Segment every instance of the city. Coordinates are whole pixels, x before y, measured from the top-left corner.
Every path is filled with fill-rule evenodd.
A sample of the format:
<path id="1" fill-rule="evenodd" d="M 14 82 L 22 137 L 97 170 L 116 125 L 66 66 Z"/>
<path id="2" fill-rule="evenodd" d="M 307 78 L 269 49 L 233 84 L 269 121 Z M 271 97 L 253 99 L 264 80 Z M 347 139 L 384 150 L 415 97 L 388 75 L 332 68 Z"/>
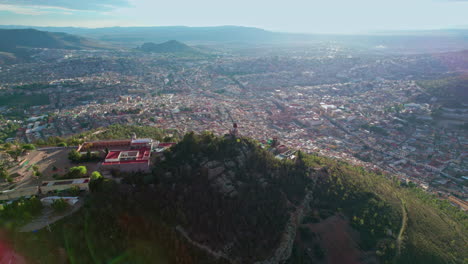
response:
<path id="1" fill-rule="evenodd" d="M 139 264 L 390 264 L 394 263 L 425 264 L 467 263 L 468 257 L 468 38 L 467 1 L 303 1 L 212 1 L 86 0 L 82 1 L 44 0 L 0 0 L 0 264 L 134 263 Z"/>
<path id="2" fill-rule="evenodd" d="M 56 136 L 65 137 L 114 124 L 146 125 L 176 131 L 182 135 L 190 131 L 201 132 L 210 131 L 218 135 L 224 134 L 235 121 L 241 134 L 264 142 L 276 137 L 286 148 L 343 159 L 371 170 L 383 171 L 415 183 L 427 190 L 445 196 L 454 195 L 462 199 L 468 198 L 466 183 L 467 153 L 468 138 L 462 126 L 467 120 L 467 107 L 454 109 L 444 106 L 416 81 L 430 74 L 445 78 L 448 68 L 452 71 L 463 69 L 446 54 L 439 57 L 420 55 L 369 56 L 353 57 L 353 52 L 332 47 L 323 54 L 290 57 L 286 53 L 273 57 L 230 56 L 213 58 L 182 58 L 117 51 L 58 51 L 44 50 L 38 53 L 33 63 L 5 66 L 0 69 L 1 90 L 0 96 L 40 100 L 36 104 L 20 110 L 14 105 L 2 106 L 0 115 L 14 117 L 3 122 L 6 127 L 14 124 L 18 129 L 6 142 L 17 140 L 28 143 L 39 143 L 45 139 Z M 446 118 L 433 115 L 437 110 L 453 117 Z M 405 67 L 413 67 L 421 72 L 407 72 Z M 19 111 L 23 119 L 13 119 Z"/>

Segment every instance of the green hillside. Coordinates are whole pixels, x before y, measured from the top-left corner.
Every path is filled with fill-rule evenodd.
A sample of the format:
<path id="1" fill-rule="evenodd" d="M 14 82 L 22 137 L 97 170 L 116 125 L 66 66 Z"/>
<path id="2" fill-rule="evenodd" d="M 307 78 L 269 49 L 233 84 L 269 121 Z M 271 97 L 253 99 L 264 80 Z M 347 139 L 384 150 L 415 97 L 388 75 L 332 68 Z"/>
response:
<path id="1" fill-rule="evenodd" d="M 151 42 L 145 43 L 139 48 L 140 50 L 148 52 L 161 53 L 196 53 L 197 51 L 193 48 L 190 47 L 183 43 L 179 42 L 175 40 L 171 40 L 163 43 L 157 44 Z"/>
<path id="2" fill-rule="evenodd" d="M 28 54 L 27 49 L 34 48 L 64 49 L 100 49 L 107 47 L 89 39 L 64 33 L 49 32 L 32 29 L 0 29 L 0 51 L 23 55 Z"/>
<path id="3" fill-rule="evenodd" d="M 442 104 L 448 107 L 459 107 L 467 102 L 468 98 L 468 74 L 465 73 L 452 77 L 442 79 L 432 80 L 419 81 L 418 84 L 423 88 L 431 95 L 439 99 Z"/>
<path id="4" fill-rule="evenodd" d="M 468 218 L 466 214 L 412 186 L 407 186 L 380 174 L 324 157 L 299 153 L 294 161 L 277 159 L 255 141 L 247 138 L 216 137 L 209 133 L 198 135 L 189 133 L 158 162 L 151 174 L 124 174 L 121 185 L 109 180 L 92 182 L 92 192 L 79 212 L 52 225 L 51 232 L 44 230 L 34 233 L 20 233 L 10 230 L 16 249 L 38 263 L 62 263 L 68 259 L 69 263 L 254 263 L 260 261 L 298 263 L 343 263 L 340 258 L 345 256 L 350 263 L 465 263 L 468 258 L 467 246 L 468 240 Z"/>
<path id="5" fill-rule="evenodd" d="M 5 64 L 13 63 L 17 61 L 17 59 L 15 55 L 11 53 L 5 52 L 0 51 L 0 65 Z"/>

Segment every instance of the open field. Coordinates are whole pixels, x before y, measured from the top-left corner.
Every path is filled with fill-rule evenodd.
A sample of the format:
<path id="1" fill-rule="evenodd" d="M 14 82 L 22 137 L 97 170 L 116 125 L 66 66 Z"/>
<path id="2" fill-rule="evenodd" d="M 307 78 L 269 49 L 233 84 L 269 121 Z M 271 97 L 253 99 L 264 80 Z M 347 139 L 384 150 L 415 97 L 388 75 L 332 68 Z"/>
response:
<path id="1" fill-rule="evenodd" d="M 100 164 L 91 162 L 87 163 L 77 164 L 71 163 L 68 159 L 68 153 L 72 150 L 68 148 L 56 148 L 58 149 L 37 150 L 31 151 L 18 166 L 13 168 L 8 172 L 12 175 L 14 174 L 19 175 L 14 178 L 14 183 L 13 185 L 15 189 L 30 187 L 39 185 L 39 183 L 43 181 L 54 180 L 54 175 L 58 175 L 61 176 L 68 172 L 68 169 L 74 166 L 82 165 L 86 166 L 89 172 L 91 172 L 98 169 L 99 165 Z M 33 175 L 33 170 L 32 168 L 35 164 L 39 167 L 38 171 L 42 174 L 38 177 Z M 11 188 L 13 184 L 3 183 L 0 186 L 0 190 L 5 190 Z"/>

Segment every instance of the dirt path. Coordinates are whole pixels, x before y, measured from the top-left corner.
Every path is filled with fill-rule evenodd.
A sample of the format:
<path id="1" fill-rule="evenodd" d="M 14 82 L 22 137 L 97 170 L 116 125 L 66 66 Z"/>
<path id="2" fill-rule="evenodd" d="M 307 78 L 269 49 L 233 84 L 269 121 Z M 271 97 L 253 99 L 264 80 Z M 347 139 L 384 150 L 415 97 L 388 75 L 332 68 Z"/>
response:
<path id="1" fill-rule="evenodd" d="M 80 209 L 84 203 L 81 197 L 80 198 L 80 199 L 73 207 L 69 209 L 65 212 L 61 214 L 55 214 L 54 210 L 50 207 L 45 207 L 43 210 L 42 215 L 35 219 L 29 223 L 22 227 L 21 226 L 20 232 L 31 232 L 39 230 L 46 227 L 55 222 L 65 217 L 74 213 Z"/>
<path id="2" fill-rule="evenodd" d="M 235 263 L 231 258 L 222 252 L 212 250 L 212 249 L 207 246 L 197 242 L 191 239 L 190 237 L 187 233 L 181 226 L 177 226 L 176 229 L 179 233 L 186 238 L 188 242 L 202 250 L 211 255 L 215 258 L 217 259 L 222 258 L 226 260 L 230 263 Z"/>
<path id="3" fill-rule="evenodd" d="M 401 228 L 400 229 L 397 239 L 397 257 L 400 256 L 401 252 L 401 247 L 403 240 L 403 236 L 406 229 L 407 223 L 407 211 L 405 203 L 401 198 L 401 200 L 402 218 Z"/>
<path id="4" fill-rule="evenodd" d="M 279 245 L 276 249 L 271 257 L 265 260 L 255 262 L 255 264 L 276 264 L 283 263 L 289 259 L 291 255 L 297 231 L 299 226 L 302 222 L 304 217 L 310 210 L 309 205 L 313 198 L 312 190 L 305 194 L 303 202 L 298 207 L 295 212 L 291 214 L 290 218 L 286 225 Z"/>

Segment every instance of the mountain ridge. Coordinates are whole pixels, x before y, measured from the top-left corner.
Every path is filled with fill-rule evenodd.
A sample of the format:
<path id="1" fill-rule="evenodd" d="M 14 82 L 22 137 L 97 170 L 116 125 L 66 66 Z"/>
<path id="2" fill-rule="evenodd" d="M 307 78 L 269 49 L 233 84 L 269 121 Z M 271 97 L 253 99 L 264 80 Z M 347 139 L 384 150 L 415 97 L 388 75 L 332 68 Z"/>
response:
<path id="1" fill-rule="evenodd" d="M 0 29 L 0 39 L 3 39 L 0 43 L 0 51 L 8 52 L 12 52 L 14 53 L 21 49 L 41 48 L 60 49 L 100 49 L 105 47 L 86 38 L 65 33 L 61 33 L 42 31 L 34 29 Z"/>
<path id="2" fill-rule="evenodd" d="M 191 47 L 183 43 L 176 40 L 170 40 L 165 42 L 156 44 L 156 43 L 151 42 L 147 42 L 142 45 L 142 46 L 137 48 L 137 49 L 145 52 L 162 53 L 199 53 L 198 51 Z"/>
<path id="3" fill-rule="evenodd" d="M 418 31 L 378 32 L 366 34 L 321 34 L 276 32 L 253 27 L 229 26 L 205 27 L 172 26 L 160 27 L 120 27 L 98 28 L 52 27 L 6 26 L 0 26 L 0 28 L 35 28 L 41 30 L 73 34 L 108 42 L 125 47 L 133 47 L 141 45 L 146 42 L 152 42 L 159 43 L 175 39 L 188 44 L 204 44 L 217 43 L 224 44 L 229 43 L 233 44 L 238 43 L 263 44 L 267 45 L 276 44 L 290 44 L 294 43 L 308 45 L 323 42 L 336 41 L 343 44 L 347 44 L 357 47 L 375 48 L 377 46 L 383 45 L 401 52 L 409 50 L 416 53 L 450 51 L 466 49 L 468 45 L 468 30 L 464 29 Z"/>

